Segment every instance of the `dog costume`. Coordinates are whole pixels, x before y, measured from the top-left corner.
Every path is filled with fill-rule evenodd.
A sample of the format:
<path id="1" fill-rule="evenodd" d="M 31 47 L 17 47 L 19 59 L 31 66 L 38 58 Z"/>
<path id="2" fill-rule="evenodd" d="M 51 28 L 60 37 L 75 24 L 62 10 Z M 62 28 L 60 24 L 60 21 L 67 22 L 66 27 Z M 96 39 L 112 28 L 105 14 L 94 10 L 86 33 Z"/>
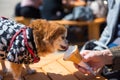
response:
<path id="1" fill-rule="evenodd" d="M 34 63 L 39 61 L 39 56 L 38 58 L 36 47 L 34 41 L 32 30 L 31 28 L 25 27 L 25 25 L 18 23 L 17 23 L 14 21 L 2 17 L 1 19 L 0 17 L 0 51 L 3 51 L 7 53 L 4 54 L 0 53 L 0 59 L 7 59 L 9 61 L 20 64 L 23 63 L 27 64 Z"/>

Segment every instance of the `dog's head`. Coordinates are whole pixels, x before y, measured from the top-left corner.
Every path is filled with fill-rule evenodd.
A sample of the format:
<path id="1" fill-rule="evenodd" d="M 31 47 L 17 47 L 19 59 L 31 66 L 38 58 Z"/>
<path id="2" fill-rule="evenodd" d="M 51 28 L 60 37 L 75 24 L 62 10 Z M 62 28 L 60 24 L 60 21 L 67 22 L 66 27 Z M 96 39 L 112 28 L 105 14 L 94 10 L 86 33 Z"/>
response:
<path id="1" fill-rule="evenodd" d="M 63 25 L 53 22 L 49 22 L 45 20 L 38 19 L 33 21 L 32 21 L 30 25 L 28 25 L 32 28 L 33 28 L 34 41 L 35 41 L 38 53 L 40 53 L 40 55 L 45 55 L 49 53 L 51 53 L 57 50 L 66 50 L 68 48 L 68 44 L 66 38 L 67 34 L 67 30 Z"/>

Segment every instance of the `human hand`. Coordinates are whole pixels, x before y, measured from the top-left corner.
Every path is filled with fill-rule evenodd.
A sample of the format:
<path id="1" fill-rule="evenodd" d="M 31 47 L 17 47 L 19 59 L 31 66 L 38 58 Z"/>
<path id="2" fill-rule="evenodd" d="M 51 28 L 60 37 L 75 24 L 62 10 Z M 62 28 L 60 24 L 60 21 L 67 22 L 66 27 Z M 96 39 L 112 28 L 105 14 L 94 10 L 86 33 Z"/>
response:
<path id="1" fill-rule="evenodd" d="M 80 52 L 80 53 L 83 58 L 83 62 L 87 63 L 92 69 L 96 74 L 99 73 L 100 69 L 102 69 L 104 65 L 105 66 L 107 64 L 112 64 L 112 54 L 109 50 L 97 51 L 83 50 L 85 51 Z M 84 73 L 90 74 L 91 72 L 83 67 L 79 65 L 75 64 L 75 67 L 79 70 Z"/>

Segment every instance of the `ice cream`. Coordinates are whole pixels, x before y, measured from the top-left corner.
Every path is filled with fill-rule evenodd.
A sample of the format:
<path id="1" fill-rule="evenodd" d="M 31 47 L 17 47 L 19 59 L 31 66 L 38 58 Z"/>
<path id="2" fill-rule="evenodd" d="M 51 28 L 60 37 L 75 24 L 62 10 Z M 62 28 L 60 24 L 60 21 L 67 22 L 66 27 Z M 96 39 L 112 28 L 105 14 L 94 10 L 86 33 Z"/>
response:
<path id="1" fill-rule="evenodd" d="M 74 46 L 69 46 L 68 50 L 65 52 L 63 60 L 64 59 L 66 61 L 71 61 L 85 68 L 91 72 L 92 74 L 97 75 L 95 73 L 90 66 L 86 63 L 82 61 L 82 56 L 81 56 L 77 45 L 72 45 Z"/>
<path id="2" fill-rule="evenodd" d="M 64 53 L 64 58 L 63 59 L 67 61 L 67 60 L 70 61 L 75 62 L 73 63 L 79 64 L 81 62 L 82 58 L 80 54 L 79 53 L 78 46 L 76 45 L 74 46 L 69 46 L 69 47 L 65 54 Z"/>

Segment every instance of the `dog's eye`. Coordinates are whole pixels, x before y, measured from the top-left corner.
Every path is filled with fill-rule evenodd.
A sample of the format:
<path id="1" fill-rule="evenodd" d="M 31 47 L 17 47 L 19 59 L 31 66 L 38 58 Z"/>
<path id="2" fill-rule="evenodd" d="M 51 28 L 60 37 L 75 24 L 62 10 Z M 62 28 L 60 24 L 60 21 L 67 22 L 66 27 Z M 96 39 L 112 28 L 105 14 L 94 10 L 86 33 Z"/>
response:
<path id="1" fill-rule="evenodd" d="M 65 39 L 65 36 L 62 36 L 62 39 Z"/>

